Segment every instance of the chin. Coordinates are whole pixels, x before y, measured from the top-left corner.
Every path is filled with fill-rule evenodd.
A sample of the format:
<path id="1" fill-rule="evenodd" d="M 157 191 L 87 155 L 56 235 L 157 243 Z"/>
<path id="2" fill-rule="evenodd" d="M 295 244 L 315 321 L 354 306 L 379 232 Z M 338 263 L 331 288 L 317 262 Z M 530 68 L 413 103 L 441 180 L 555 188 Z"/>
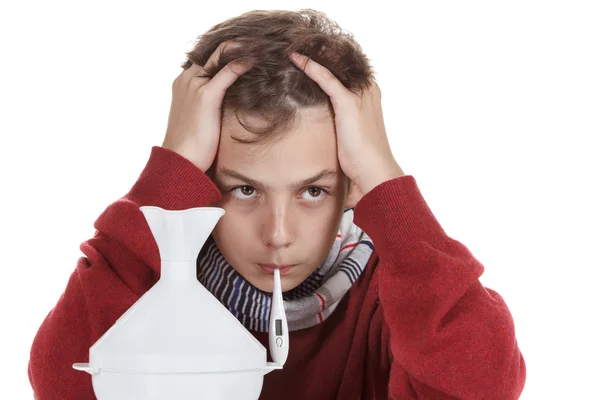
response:
<path id="1" fill-rule="evenodd" d="M 248 281 L 255 287 L 264 292 L 271 293 L 273 292 L 273 279 L 265 278 L 258 280 Z M 286 292 L 291 290 L 298 286 L 301 282 L 295 283 L 297 282 L 290 282 L 289 278 L 283 276 L 281 279 L 282 288 L 282 292 Z"/>
<path id="2" fill-rule="evenodd" d="M 246 278 L 248 282 L 258 289 L 264 292 L 271 293 L 273 292 L 274 280 L 272 275 L 270 276 L 254 276 Z M 302 280 L 299 280 L 298 277 L 288 276 L 281 276 L 282 292 L 286 292 L 293 289 L 302 283 Z"/>
<path id="3" fill-rule="evenodd" d="M 243 270 L 235 269 L 252 285 L 263 292 L 272 293 L 273 291 L 274 280 L 273 275 L 264 273 L 257 265 L 254 265 L 249 268 L 244 268 Z M 282 292 L 290 291 L 300 285 L 311 273 L 306 274 L 305 265 L 299 265 L 297 270 L 292 269 L 286 273 L 281 273 L 281 278 Z"/>

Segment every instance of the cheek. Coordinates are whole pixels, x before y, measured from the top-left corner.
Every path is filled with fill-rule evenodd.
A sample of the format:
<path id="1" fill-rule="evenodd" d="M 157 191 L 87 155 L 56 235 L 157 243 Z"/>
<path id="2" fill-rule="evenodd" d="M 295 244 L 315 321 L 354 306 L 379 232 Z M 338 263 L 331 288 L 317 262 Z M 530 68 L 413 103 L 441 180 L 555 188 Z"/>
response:
<path id="1" fill-rule="evenodd" d="M 322 251 L 328 252 L 332 245 L 338 230 L 339 224 L 336 224 L 336 219 L 331 217 L 331 215 L 327 215 L 319 218 L 305 218 L 301 231 L 297 231 L 297 239 L 302 238 L 301 242 L 312 252 L 315 252 L 315 256 L 321 256 Z"/>
<path id="2" fill-rule="evenodd" d="M 247 223 L 231 214 L 228 215 L 226 209 L 226 214 L 221 218 L 215 227 L 212 234 L 220 248 L 226 251 L 230 248 L 236 248 L 243 247 L 243 244 L 248 242 L 249 231 L 249 227 Z"/>

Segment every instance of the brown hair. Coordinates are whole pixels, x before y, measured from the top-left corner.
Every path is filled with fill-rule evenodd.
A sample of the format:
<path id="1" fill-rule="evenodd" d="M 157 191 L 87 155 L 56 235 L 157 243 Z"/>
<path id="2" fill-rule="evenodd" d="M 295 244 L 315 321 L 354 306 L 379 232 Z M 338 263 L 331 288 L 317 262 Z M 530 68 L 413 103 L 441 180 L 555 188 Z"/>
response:
<path id="1" fill-rule="evenodd" d="M 205 76 L 211 78 L 229 62 L 235 60 L 252 63 L 252 68 L 240 77 L 228 89 L 224 97 L 222 110 L 232 110 L 243 128 L 259 136 L 256 140 L 232 138 L 243 143 L 254 143 L 266 138 L 275 132 L 281 133 L 294 122 L 297 110 L 304 107 L 327 105 L 332 117 L 333 110 L 329 97 L 313 80 L 295 66 L 287 56 L 292 50 L 308 56 L 331 71 L 344 86 L 355 93 L 361 94 L 370 87 L 374 75 L 368 59 L 350 33 L 343 30 L 323 13 L 312 9 L 302 9 L 297 11 L 275 10 L 255 10 L 227 20 L 214 26 L 198 38 L 193 50 L 187 53 L 187 60 L 181 65 L 185 70 L 194 63 L 203 66 L 222 41 L 233 41 L 243 45 L 229 48 L 221 54 L 218 63 L 212 67 L 207 67 Z M 242 122 L 238 113 L 261 117 L 268 125 L 254 128 Z"/>

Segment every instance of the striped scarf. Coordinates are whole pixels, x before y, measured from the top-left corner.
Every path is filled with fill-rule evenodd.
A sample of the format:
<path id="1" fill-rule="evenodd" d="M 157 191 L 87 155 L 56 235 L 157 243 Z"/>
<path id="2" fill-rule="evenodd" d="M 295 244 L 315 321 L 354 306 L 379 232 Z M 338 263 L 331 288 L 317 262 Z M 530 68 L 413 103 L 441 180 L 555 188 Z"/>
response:
<path id="1" fill-rule="evenodd" d="M 283 294 L 285 311 L 290 331 L 297 330 L 317 325 L 329 317 L 365 268 L 373 250 L 372 240 L 353 221 L 354 209 L 345 209 L 335 241 L 328 255 L 318 268 L 303 282 L 295 288 Z M 267 332 L 272 299 L 271 294 L 256 288 L 235 271 L 225 259 L 210 236 L 199 255 L 197 263 L 198 279 L 248 330 Z"/>

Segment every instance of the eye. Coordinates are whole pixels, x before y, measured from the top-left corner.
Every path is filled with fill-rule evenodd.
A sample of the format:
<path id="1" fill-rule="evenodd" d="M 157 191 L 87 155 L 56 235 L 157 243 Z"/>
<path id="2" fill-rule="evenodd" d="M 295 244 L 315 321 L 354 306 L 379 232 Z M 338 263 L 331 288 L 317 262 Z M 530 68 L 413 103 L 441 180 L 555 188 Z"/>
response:
<path id="1" fill-rule="evenodd" d="M 245 186 L 240 186 L 233 188 L 228 192 L 233 193 L 237 192 L 242 194 L 242 196 L 234 196 L 241 200 L 246 200 L 254 197 L 256 196 L 251 196 L 252 194 L 256 192 L 254 188 L 253 187 L 248 185 L 243 185 Z"/>
<path id="2" fill-rule="evenodd" d="M 327 194 L 327 193 L 323 188 L 317 187 L 313 187 L 309 188 L 305 191 L 302 193 L 307 193 L 309 194 L 308 198 L 304 197 L 305 199 L 310 201 L 317 202 L 323 199 Z M 318 196 L 321 195 L 323 196 Z"/>

